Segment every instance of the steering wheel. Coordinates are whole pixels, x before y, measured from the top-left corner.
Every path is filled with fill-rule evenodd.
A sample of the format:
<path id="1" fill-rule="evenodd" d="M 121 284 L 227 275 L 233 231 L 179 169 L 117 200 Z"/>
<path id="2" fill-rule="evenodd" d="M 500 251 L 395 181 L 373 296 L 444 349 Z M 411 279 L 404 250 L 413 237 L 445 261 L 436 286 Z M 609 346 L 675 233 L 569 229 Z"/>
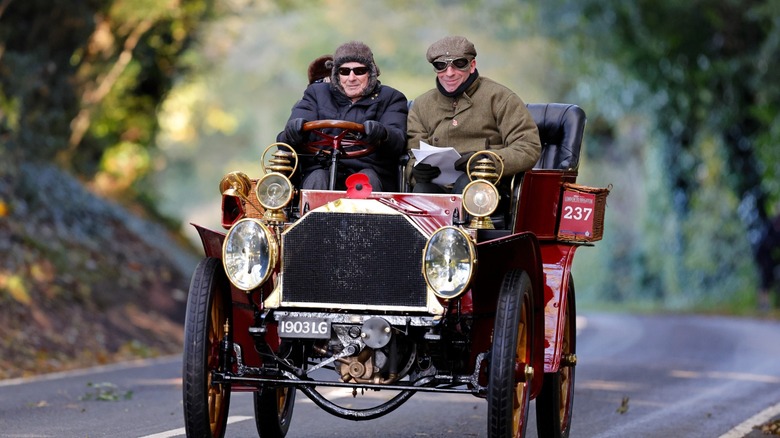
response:
<path id="1" fill-rule="evenodd" d="M 307 132 L 311 132 L 320 138 L 308 142 L 304 146 L 305 149 L 313 153 L 320 153 L 331 154 L 334 150 L 338 151 L 342 158 L 357 158 L 366 156 L 374 152 L 376 146 L 365 141 L 358 139 L 356 134 L 364 134 L 365 130 L 363 124 L 340 120 L 319 120 L 304 123 L 302 131 Z M 331 135 L 321 131 L 324 129 L 333 129 L 333 128 L 342 130 L 338 135 Z"/>

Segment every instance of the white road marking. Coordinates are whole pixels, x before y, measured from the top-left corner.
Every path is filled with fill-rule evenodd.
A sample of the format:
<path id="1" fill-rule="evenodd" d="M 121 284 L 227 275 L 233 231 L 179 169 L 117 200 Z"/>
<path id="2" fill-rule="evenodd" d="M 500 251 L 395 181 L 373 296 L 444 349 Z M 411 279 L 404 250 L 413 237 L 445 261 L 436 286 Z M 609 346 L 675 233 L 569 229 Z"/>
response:
<path id="1" fill-rule="evenodd" d="M 726 433 L 720 436 L 719 438 L 741 438 L 747 435 L 753 431 L 754 426 L 758 426 L 766 422 L 776 416 L 780 414 L 780 403 L 777 404 L 766 409 L 755 415 Z"/>
<path id="2" fill-rule="evenodd" d="M 174 437 L 181 436 L 185 435 L 185 428 L 181 428 L 172 430 L 144 436 L 138 438 L 169 438 Z M 229 416 L 227 422 L 229 424 L 248 420 L 254 418 L 250 416 Z"/>

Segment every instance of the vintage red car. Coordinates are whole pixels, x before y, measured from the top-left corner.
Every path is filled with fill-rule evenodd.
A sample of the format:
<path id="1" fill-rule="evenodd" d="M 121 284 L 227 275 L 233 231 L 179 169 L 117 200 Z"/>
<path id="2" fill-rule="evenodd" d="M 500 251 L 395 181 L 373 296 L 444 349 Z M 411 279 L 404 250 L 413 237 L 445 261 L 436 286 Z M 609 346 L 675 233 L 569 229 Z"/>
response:
<path id="1" fill-rule="evenodd" d="M 461 195 L 371 192 L 362 181 L 353 179 L 346 191 L 297 190 L 291 182 L 299 157 L 287 144 L 272 144 L 261 157 L 264 175 L 255 180 L 238 171 L 221 180 L 223 233 L 197 226 L 206 254 L 192 276 L 187 309 L 183 363 L 183 401 L 187 437 L 224 437 L 232 391 L 253 391 L 256 426 L 260 437 L 285 437 L 292 420 L 296 391 L 302 392 L 327 413 L 350 420 L 369 420 L 388 414 L 418 392 L 467 394 L 487 400 L 487 437 L 524 437 L 530 400 L 535 399 L 539 437 L 567 437 L 571 424 L 575 362 L 575 295 L 571 269 L 576 249 L 601 238 L 607 189 L 593 189 L 575 184 L 586 114 L 574 104 L 530 104 L 529 108 L 539 128 L 544 150 L 536 168 L 504 182 L 508 188 L 504 200 L 496 187 L 503 167 L 493 154 L 481 152 L 468 161 L 472 182 Z M 338 164 L 339 157 L 353 157 L 372 147 L 359 141 L 362 125 L 337 121 L 316 121 L 304 126 L 321 138 L 307 146 Z M 367 408 L 356 409 L 336 404 L 317 388 L 348 387 L 358 396 L 367 390 L 392 391 L 393 397 Z"/>

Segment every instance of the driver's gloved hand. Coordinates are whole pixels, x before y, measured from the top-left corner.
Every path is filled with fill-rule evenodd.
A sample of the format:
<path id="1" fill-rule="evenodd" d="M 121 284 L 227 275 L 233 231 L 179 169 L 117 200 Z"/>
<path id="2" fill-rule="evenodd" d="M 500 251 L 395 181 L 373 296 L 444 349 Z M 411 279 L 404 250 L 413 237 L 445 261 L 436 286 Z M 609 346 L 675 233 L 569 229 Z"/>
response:
<path id="1" fill-rule="evenodd" d="M 388 134 L 386 129 L 380 122 L 372 120 L 368 120 L 363 123 L 364 127 L 365 135 L 367 142 L 373 144 L 378 144 L 387 139 Z"/>
<path id="2" fill-rule="evenodd" d="M 474 155 L 475 152 L 467 152 L 462 155 L 459 159 L 455 161 L 454 166 L 455 170 L 462 171 L 466 171 L 466 166 L 470 157 Z"/>
<path id="3" fill-rule="evenodd" d="M 284 131 L 285 137 L 291 145 L 299 145 L 303 143 L 304 139 L 303 126 L 306 120 L 302 118 L 296 118 L 288 121 L 285 127 Z"/>
<path id="4" fill-rule="evenodd" d="M 426 183 L 430 182 L 441 174 L 441 170 L 439 168 L 426 163 L 418 163 L 412 167 L 412 175 L 417 183 Z"/>

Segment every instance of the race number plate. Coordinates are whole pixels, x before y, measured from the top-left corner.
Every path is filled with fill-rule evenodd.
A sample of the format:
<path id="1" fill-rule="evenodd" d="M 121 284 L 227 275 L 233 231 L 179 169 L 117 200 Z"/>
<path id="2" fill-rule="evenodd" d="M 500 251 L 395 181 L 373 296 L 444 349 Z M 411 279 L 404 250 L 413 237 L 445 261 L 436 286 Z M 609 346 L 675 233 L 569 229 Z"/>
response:
<path id="1" fill-rule="evenodd" d="M 330 338 L 331 332 L 331 325 L 329 320 L 324 318 L 288 316 L 284 316 L 279 320 L 278 329 L 278 333 L 279 337 L 297 338 L 302 338 L 325 339 Z"/>
<path id="2" fill-rule="evenodd" d="M 594 194 L 569 191 L 564 191 L 563 196 L 559 226 L 559 235 L 575 238 L 589 239 L 593 235 L 594 210 L 596 197 Z"/>

